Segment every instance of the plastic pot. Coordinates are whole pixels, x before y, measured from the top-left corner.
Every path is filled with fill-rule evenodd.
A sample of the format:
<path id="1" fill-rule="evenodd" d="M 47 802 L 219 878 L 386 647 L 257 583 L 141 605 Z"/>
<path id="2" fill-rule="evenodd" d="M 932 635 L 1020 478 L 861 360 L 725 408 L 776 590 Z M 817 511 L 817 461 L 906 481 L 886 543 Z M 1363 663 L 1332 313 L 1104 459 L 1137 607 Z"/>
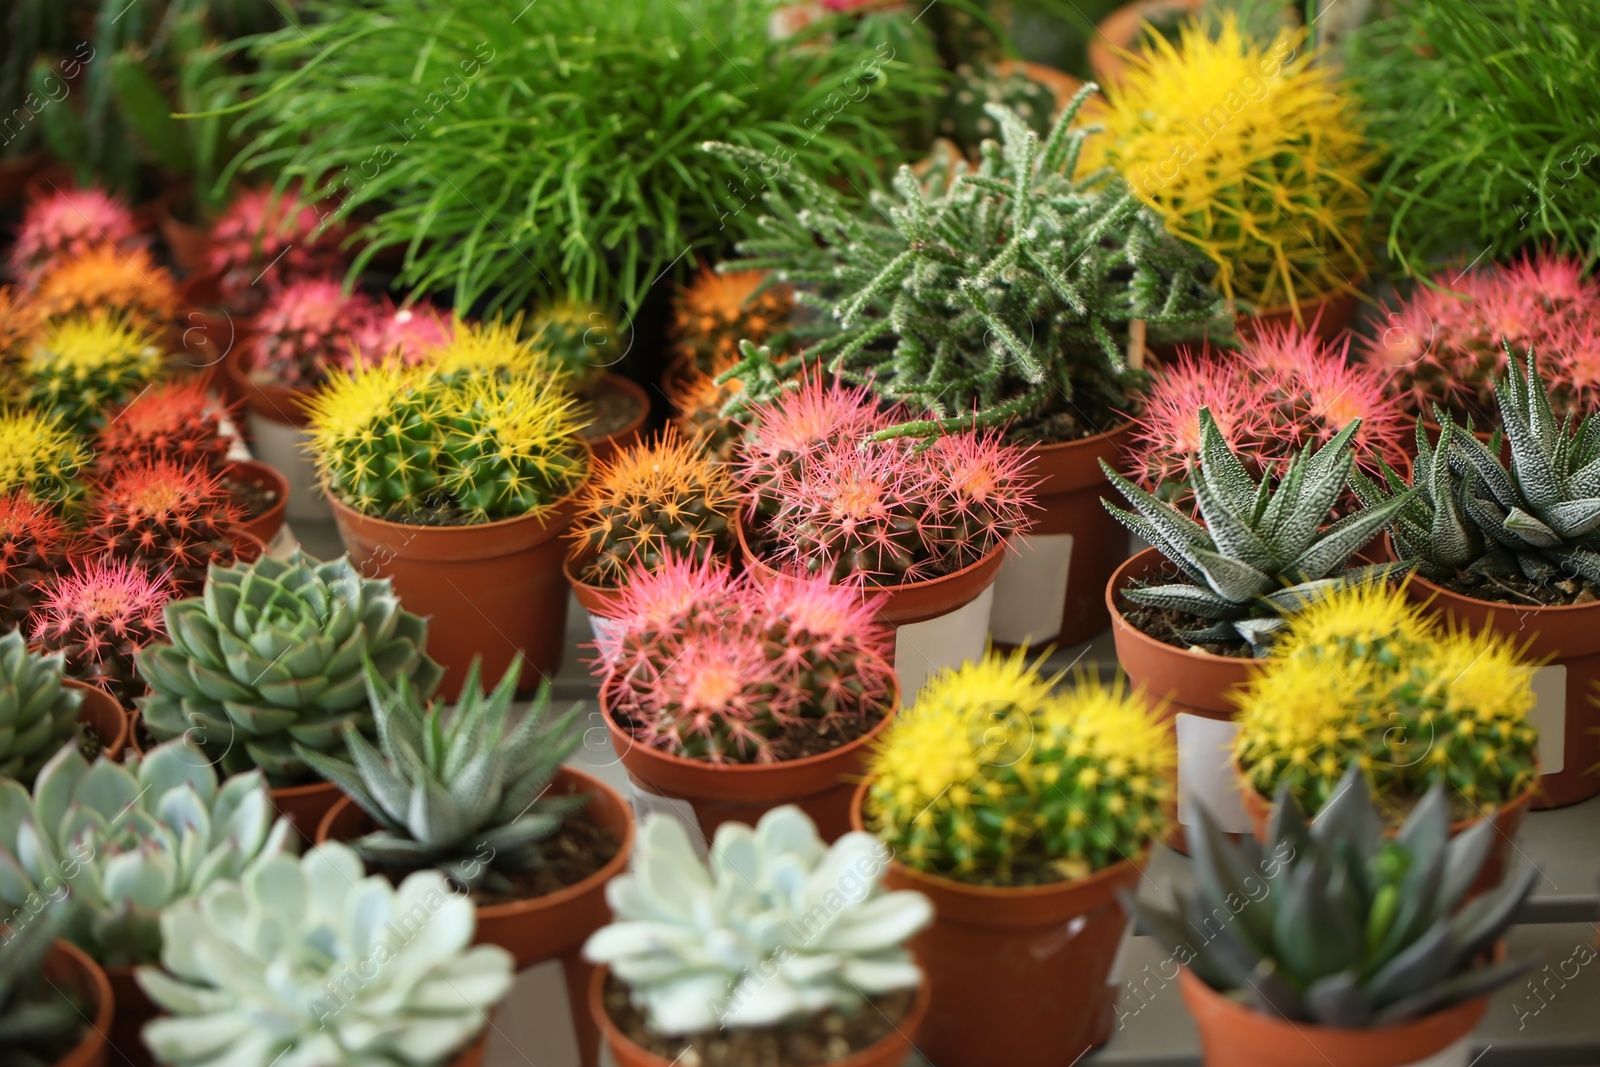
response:
<path id="1" fill-rule="evenodd" d="M 272 490 L 277 494 L 277 502 L 264 513 L 246 518 L 241 524 L 242 528 L 266 545 L 270 545 L 284 524 L 287 507 L 291 491 L 287 477 L 277 468 L 255 460 L 239 460 L 230 462 L 225 469 L 223 476 L 246 484 Z"/>
<path id="2" fill-rule="evenodd" d="M 569 595 L 562 567 L 565 546 L 560 538 L 577 514 L 576 490 L 541 514 L 487 523 L 457 526 L 406 525 L 363 515 L 327 493 L 339 533 L 353 565 L 364 575 L 390 578 L 406 610 L 430 618 L 428 652 L 446 671 L 440 692 L 453 698 L 473 658 L 482 656 L 482 678 L 499 679 L 519 652 L 536 675 L 553 677 L 562 660 Z M 538 679 L 524 673 L 523 684 L 530 688 Z"/>
<path id="3" fill-rule="evenodd" d="M 1468 1067 L 1471 1033 L 1484 1014 L 1489 998 L 1481 996 L 1409 1022 L 1367 1029 L 1334 1028 L 1276 1018 L 1253 1010 L 1210 988 L 1185 967 L 1180 970 L 1180 990 L 1199 1032 L 1204 1064 L 1210 1067 L 1349 1067 Z"/>
<path id="4" fill-rule="evenodd" d="M 1108 984 L 1128 920 L 1117 898 L 1118 890 L 1134 891 L 1148 853 L 1072 882 L 1013 888 L 975 886 L 922 872 L 891 860 L 884 879 L 888 889 L 914 889 L 931 897 L 936 915 L 932 924 L 909 942 L 927 976 L 932 1003 L 917 1046 L 929 1061 L 944 1067 L 1068 1067 L 1093 1047 L 1109 1039 L 1115 1019 L 1117 987 Z M 852 828 L 864 831 L 863 803 L 870 783 L 864 782 L 856 789 L 851 810 Z"/>
<path id="5" fill-rule="evenodd" d="M 14 207 L 20 203 L 24 190 L 32 176 L 46 164 L 47 156 L 43 151 L 36 151 L 19 157 L 0 159 L 0 212 Z"/>
<path id="6" fill-rule="evenodd" d="M 305 784 L 270 788 L 270 796 L 279 814 L 290 821 L 303 840 L 303 846 L 319 839 L 318 831 L 325 818 L 344 799 L 344 795 L 332 782 L 314 781 Z"/>
<path id="7" fill-rule="evenodd" d="M 1299 324 L 1324 344 L 1331 344 L 1350 327 L 1359 305 L 1359 299 L 1354 292 L 1339 291 L 1300 301 L 1298 321 L 1293 307 L 1284 305 L 1236 316 L 1235 329 L 1241 341 L 1253 340 L 1264 328 L 1276 330 Z"/>
<path id="8" fill-rule="evenodd" d="M 69 988 L 77 992 L 83 1003 L 85 1029 L 77 1044 L 55 1063 L 54 1067 L 102 1067 L 106 1062 L 107 1033 L 112 1028 L 116 1010 L 115 997 L 106 972 L 79 948 L 64 940 L 56 940 L 41 964 L 44 978 L 55 986 Z"/>
<path id="9" fill-rule="evenodd" d="M 1128 557 L 1125 529 L 1099 503 L 1107 482 L 1098 462 L 1103 459 L 1116 466 L 1132 434 L 1132 423 L 1126 423 L 1101 435 L 1033 448 L 1031 472 L 1037 477 L 1036 500 L 1039 508 L 1028 531 L 1017 539 L 1014 551 L 1005 556 L 996 579 L 989 631 L 995 644 L 1004 645 L 1074 644 L 1090 639 L 1109 625 L 1103 593 L 1111 574 Z"/>
<path id="10" fill-rule="evenodd" d="M 767 810 L 786 804 L 795 803 L 815 822 L 821 839 L 831 843 L 850 829 L 850 805 L 855 786 L 867 769 L 871 745 L 892 720 L 900 692 L 883 719 L 864 735 L 833 750 L 800 759 L 764 764 L 715 764 L 682 758 L 638 743 L 612 713 L 608 687 L 602 686 L 599 694 L 601 713 L 613 747 L 633 783 L 636 814 L 641 820 L 649 811 L 667 811 L 691 826 L 690 840 L 701 846 L 712 840 L 719 825 L 732 821 L 754 825 Z"/>
<path id="11" fill-rule="evenodd" d="M 621 393 L 631 398 L 637 407 L 637 413 L 627 424 L 608 434 L 588 440 L 597 463 L 609 462 L 618 452 L 631 447 L 640 441 L 642 428 L 650 415 L 651 403 L 649 395 L 643 387 L 622 375 L 607 372 L 594 390 L 599 393 Z"/>
<path id="12" fill-rule="evenodd" d="M 110 1067 L 153 1067 L 155 1061 L 142 1039 L 142 1030 L 145 1024 L 160 1014 L 160 1010 L 138 985 L 134 977 L 135 966 L 105 967 L 115 1007 L 114 1019 L 106 1032 L 108 1039 L 105 1061 Z"/>
<path id="13" fill-rule="evenodd" d="M 919 988 L 909 1013 L 893 1026 L 893 1032 L 869 1047 L 838 1060 L 830 1061 L 829 1067 L 901 1067 L 914 1046 L 913 1042 L 924 1025 L 930 1002 L 929 984 L 925 981 Z M 588 988 L 587 1006 L 601 1033 L 616 1067 L 673 1067 L 683 1060 L 670 1061 L 652 1053 L 633 1042 L 614 1023 L 605 1007 L 604 996 L 608 967 L 596 968 Z"/>
<path id="14" fill-rule="evenodd" d="M 129 739 L 130 726 L 127 715 L 118 700 L 102 688 L 71 679 L 63 679 L 64 686 L 83 692 L 83 698 L 76 721 L 92 726 L 101 742 L 101 755 L 112 761 L 119 761 Z"/>
<path id="15" fill-rule="evenodd" d="M 1141 38 L 1142 25 L 1146 22 L 1174 15 L 1183 15 L 1197 11 L 1203 6 L 1205 0 L 1138 0 L 1114 10 L 1096 26 L 1087 47 L 1087 61 L 1094 79 L 1102 86 L 1113 85 L 1120 81 L 1128 65 L 1123 53 L 1133 51 Z"/>
<path id="16" fill-rule="evenodd" d="M 589 794 L 588 815 L 619 839 L 619 851 L 604 867 L 577 884 L 531 900 L 477 907 L 476 943 L 498 944 L 512 953 L 520 970 L 559 957 L 567 982 L 569 1000 L 583 1067 L 593 1067 L 597 1062 L 599 1034 L 582 998 L 595 968 L 581 957 L 581 947 L 591 933 L 610 921 L 611 913 L 605 898 L 605 885 L 628 866 L 636 829 L 627 804 L 618 793 L 594 777 L 565 766 L 553 777 L 550 789 L 555 795 Z M 329 810 L 317 829 L 316 842 L 351 840 L 377 828 L 372 818 L 346 796 Z"/>
<path id="17" fill-rule="evenodd" d="M 1550 607 L 1514 605 L 1485 601 L 1459 594 L 1416 575 L 1406 587 L 1412 599 L 1427 606 L 1432 614 L 1476 630 L 1487 628 L 1526 647 L 1526 658 L 1546 664 L 1536 669 L 1534 680 L 1535 705 L 1529 717 L 1539 734 L 1538 757 L 1542 771 L 1539 794 L 1533 801 L 1534 810 L 1566 806 L 1600 794 L 1600 775 L 1594 768 L 1600 757 L 1600 707 L 1591 699 L 1600 680 L 1600 602 Z"/>

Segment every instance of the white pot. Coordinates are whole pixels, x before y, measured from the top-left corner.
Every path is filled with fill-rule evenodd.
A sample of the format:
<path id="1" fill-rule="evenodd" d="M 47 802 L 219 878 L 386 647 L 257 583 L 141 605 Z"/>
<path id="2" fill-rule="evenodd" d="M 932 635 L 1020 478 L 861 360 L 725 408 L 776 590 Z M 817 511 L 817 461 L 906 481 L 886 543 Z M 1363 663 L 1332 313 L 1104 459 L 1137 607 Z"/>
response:
<path id="1" fill-rule="evenodd" d="M 290 484 L 285 514 L 289 520 L 332 522 L 332 510 L 320 487 L 313 460 L 304 446 L 308 436 L 304 429 L 262 415 L 252 410 L 248 414 L 253 453 L 257 458 L 283 473 Z"/>
<path id="2" fill-rule="evenodd" d="M 1052 640 L 1061 633 L 1075 536 L 1065 533 L 1023 536 L 1014 540 L 1014 551 L 1008 552 L 1000 567 L 994 586 L 990 631 L 993 640 L 999 644 L 1037 646 Z"/>
<path id="3" fill-rule="evenodd" d="M 996 586 L 992 581 L 974 600 L 941 616 L 896 626 L 895 662 L 903 705 L 910 706 L 928 678 L 941 669 L 980 659 L 986 649 Z"/>

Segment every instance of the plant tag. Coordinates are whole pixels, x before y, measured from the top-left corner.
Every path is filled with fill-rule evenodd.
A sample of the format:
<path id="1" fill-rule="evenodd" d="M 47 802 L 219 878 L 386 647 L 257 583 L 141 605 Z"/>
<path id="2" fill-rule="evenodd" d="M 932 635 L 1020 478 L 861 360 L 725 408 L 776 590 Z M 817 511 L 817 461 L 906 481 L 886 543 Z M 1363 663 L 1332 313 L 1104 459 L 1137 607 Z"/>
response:
<path id="1" fill-rule="evenodd" d="M 1238 782 L 1231 761 L 1231 751 L 1237 731 L 1236 722 L 1180 712 L 1176 718 L 1178 746 L 1178 810 L 1180 824 L 1197 827 L 1199 821 L 1192 808 L 1195 802 L 1205 803 L 1222 832 L 1251 834 L 1251 825 L 1240 798 Z"/>
<path id="2" fill-rule="evenodd" d="M 631 799 L 636 822 L 642 824 L 648 814 L 657 813 L 675 818 L 684 825 L 699 857 L 704 860 L 709 855 L 709 846 L 692 805 L 686 800 L 668 797 L 645 789 L 630 777 L 629 782 Z"/>
<path id="3" fill-rule="evenodd" d="M 621 628 L 621 620 L 611 619 L 586 611 L 587 616 L 601 660 L 605 664 L 610 665 L 616 661 L 619 651 L 612 637 Z"/>
<path id="4" fill-rule="evenodd" d="M 987 645 L 995 586 L 991 583 L 973 601 L 942 616 L 899 626 L 896 633 L 895 664 L 900 686 L 902 706 L 910 706 L 929 677 L 945 666 L 956 666 L 981 657 Z"/>
<path id="5" fill-rule="evenodd" d="M 1109 986 L 1114 990 L 1120 990 L 1126 979 L 1127 958 L 1133 941 L 1133 936 L 1136 923 L 1134 918 L 1130 916 L 1126 923 L 1122 937 L 1107 980 Z"/>
<path id="6" fill-rule="evenodd" d="M 1550 665 L 1536 669 L 1532 684 L 1535 700 L 1528 720 L 1538 731 L 1538 754 L 1541 774 L 1553 774 L 1563 770 L 1566 714 L 1567 667 L 1563 665 Z"/>
<path id="7" fill-rule="evenodd" d="M 1035 644 L 1051 640 L 1060 633 L 1069 581 L 1070 565 L 1075 537 L 1071 534 L 1023 535 L 1003 560 L 996 579 L 990 633 L 995 641 L 1006 644 Z"/>

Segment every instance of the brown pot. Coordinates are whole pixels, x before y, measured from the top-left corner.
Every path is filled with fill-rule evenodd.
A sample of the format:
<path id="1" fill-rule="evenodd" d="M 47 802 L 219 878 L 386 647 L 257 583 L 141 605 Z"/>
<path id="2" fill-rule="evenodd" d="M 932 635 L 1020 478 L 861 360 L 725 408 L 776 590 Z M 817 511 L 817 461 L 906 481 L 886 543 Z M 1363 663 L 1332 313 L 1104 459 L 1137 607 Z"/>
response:
<path id="1" fill-rule="evenodd" d="M 157 224 L 173 263 L 183 273 L 190 274 L 204 269 L 210 245 L 210 227 L 180 220 L 174 213 L 173 207 L 188 195 L 175 189 L 157 200 Z"/>
<path id="2" fill-rule="evenodd" d="M 363 515 L 328 493 L 336 523 L 353 565 L 365 575 L 392 578 L 395 591 L 408 611 L 430 618 L 428 653 L 446 669 L 441 692 L 453 697 L 474 657 L 482 657 L 482 678 L 499 679 L 519 652 L 537 675 L 553 677 L 562 662 L 569 594 L 562 568 L 565 547 L 561 536 L 577 514 L 576 497 L 581 485 L 544 513 L 482 524 L 432 527 L 401 524 Z M 531 687 L 535 680 L 524 673 L 523 685 Z"/>
<path id="3" fill-rule="evenodd" d="M 42 972 L 47 981 L 58 987 L 66 987 L 77 993 L 83 1004 L 85 1029 L 77 1044 L 55 1063 L 54 1067 L 102 1067 L 106 1062 L 107 1033 L 112 1028 L 116 1010 L 116 1002 L 112 987 L 104 970 L 79 948 L 64 940 L 56 940 L 42 963 Z"/>
<path id="4" fill-rule="evenodd" d="M 1055 100 L 1055 111 L 1058 116 L 1083 86 L 1084 82 L 1070 74 L 1045 64 L 1031 61 L 1006 59 L 994 64 L 994 70 L 1001 77 L 1005 77 L 1016 71 L 1020 71 L 1029 79 L 1051 90 Z"/>
<path id="5" fill-rule="evenodd" d="M 884 879 L 889 890 L 915 889 L 932 898 L 935 922 L 909 942 L 927 975 L 933 1004 L 917 1047 L 929 1061 L 945 1067 L 1066 1067 L 1111 1036 L 1118 988 L 1107 984 L 1128 923 L 1117 891 L 1132 892 L 1140 878 L 1147 853 L 1069 883 L 1012 888 L 976 886 L 921 872 L 891 861 Z M 851 806 L 852 829 L 865 830 L 863 806 L 869 782 L 860 783 Z"/>
<path id="6" fill-rule="evenodd" d="M 42 151 L 36 151 L 20 157 L 0 159 L 0 211 L 8 210 L 21 202 L 24 190 L 32 176 L 45 165 L 48 156 Z"/>
<path id="7" fill-rule="evenodd" d="M 901 1067 L 915 1046 L 914 1042 L 925 1021 L 930 1001 L 929 984 L 925 981 L 919 988 L 909 1013 L 894 1027 L 894 1031 L 873 1045 L 841 1059 L 830 1061 L 828 1067 Z M 686 1060 L 669 1061 L 650 1052 L 635 1043 L 620 1031 L 605 1008 L 604 996 L 608 967 L 596 968 L 587 990 L 587 1009 L 602 1034 L 612 1059 L 618 1067 L 673 1067 Z"/>
<path id="8" fill-rule="evenodd" d="M 1099 23 L 1087 46 L 1087 60 L 1094 79 L 1102 86 L 1110 86 L 1120 81 L 1127 67 L 1124 53 L 1132 51 L 1140 39 L 1143 23 L 1166 15 L 1192 13 L 1202 9 L 1205 0 L 1137 0 L 1113 11 Z"/>
<path id="9" fill-rule="evenodd" d="M 1367 1029 L 1334 1028 L 1276 1018 L 1252 1009 L 1205 985 L 1187 966 L 1180 969 L 1180 990 L 1199 1032 L 1204 1064 L 1208 1067 L 1394 1067 L 1422 1062 L 1459 1041 L 1474 1029 L 1485 1013 L 1488 997 L 1475 998 L 1412 1021 Z"/>
<path id="10" fill-rule="evenodd" d="M 127 714 L 116 698 L 102 688 L 67 678 L 63 683 L 66 687 L 82 691 L 83 697 L 76 721 L 92 726 L 101 741 L 101 755 L 112 761 L 119 761 L 129 740 L 130 726 Z"/>
<path id="11" fill-rule="evenodd" d="M 717 827 L 728 821 L 753 825 L 770 809 L 786 804 L 796 804 L 813 820 L 823 841 L 832 843 L 850 829 L 850 805 L 855 786 L 867 769 L 871 746 L 893 718 L 899 699 L 898 688 L 885 717 L 864 735 L 833 750 L 799 759 L 763 764 L 715 764 L 682 758 L 638 743 L 613 714 L 607 688 L 602 686 L 599 695 L 601 713 L 614 750 L 640 792 L 689 802 L 705 841 L 713 840 Z"/>
<path id="12" fill-rule="evenodd" d="M 305 427 L 310 421 L 305 409 L 305 402 L 314 392 L 313 388 L 291 387 L 258 381 L 249 374 L 244 365 L 241 336 L 241 351 L 222 360 L 222 366 L 230 387 L 244 402 L 248 410 L 273 421 L 296 427 Z"/>
<path id="13" fill-rule="evenodd" d="M 135 966 L 105 967 L 115 1005 L 115 1016 L 108 1033 L 109 1039 L 106 1061 L 109 1067 L 153 1067 L 155 1060 L 142 1039 L 142 1028 L 159 1014 L 160 1010 L 138 985 L 134 977 Z"/>
<path id="14" fill-rule="evenodd" d="M 1107 482 L 1098 462 L 1103 459 L 1116 466 L 1132 435 L 1132 423 L 1126 423 L 1106 433 L 1083 439 L 1038 447 L 1031 451 L 1039 511 L 1014 552 L 1003 561 L 998 575 L 990 627 L 994 643 L 1003 646 L 1082 643 L 1104 630 L 1109 623 L 1104 597 L 1107 580 L 1127 556 L 1126 531 L 1099 502 Z"/>
<path id="15" fill-rule="evenodd" d="M 476 943 L 497 944 L 514 954 L 519 970 L 555 957 L 560 959 L 566 977 L 569 1001 L 583 1066 L 592 1067 L 597 1063 L 599 1034 L 581 999 L 595 968 L 582 957 L 581 948 L 589 935 L 612 919 L 605 897 L 605 885 L 626 868 L 633 847 L 635 828 L 628 803 L 616 792 L 595 777 L 565 766 L 554 777 L 550 788 L 556 795 L 589 794 L 588 812 L 593 819 L 620 840 L 618 852 L 604 867 L 580 883 L 532 900 L 478 907 Z M 372 818 L 346 796 L 327 812 L 317 829 L 316 842 L 354 839 L 376 827 Z"/>
<path id="16" fill-rule="evenodd" d="M 625 425 L 612 433 L 589 440 L 596 464 L 608 462 L 619 452 L 640 442 L 642 428 L 649 416 L 651 408 L 650 397 L 644 388 L 630 379 L 617 374 L 607 373 L 597 387 L 597 391 L 625 394 L 634 401 L 638 409 L 638 414 Z"/>
<path id="17" fill-rule="evenodd" d="M 307 845 L 319 839 L 319 827 L 335 807 L 345 799 L 344 795 L 332 782 L 317 781 L 299 785 L 270 788 L 271 798 L 280 815 L 288 819 Z"/>
<path id="18" fill-rule="evenodd" d="M 661 373 L 658 389 L 667 400 L 673 417 L 685 414 L 682 405 L 685 394 L 696 381 L 707 376 L 698 368 L 693 352 L 678 352 L 670 357 Z"/>
<path id="19" fill-rule="evenodd" d="M 1254 313 L 1237 315 L 1235 321 L 1236 333 L 1242 342 L 1255 338 L 1265 327 L 1276 330 L 1300 324 L 1324 344 L 1333 344 L 1351 325 L 1359 305 L 1359 297 L 1351 291 L 1338 291 L 1299 302 L 1298 320 L 1294 308 L 1287 305 L 1264 309 Z"/>
<path id="20" fill-rule="evenodd" d="M 284 524 L 286 508 L 290 490 L 287 478 L 275 468 L 255 460 L 231 461 L 225 469 L 225 476 L 250 485 L 272 490 L 277 494 L 277 502 L 263 514 L 247 517 L 240 526 L 265 545 L 270 545 Z"/>
<path id="21" fill-rule="evenodd" d="M 1406 587 L 1412 599 L 1427 606 L 1433 614 L 1478 631 L 1487 628 L 1525 647 L 1527 659 L 1544 663 L 1535 678 L 1536 703 L 1532 716 L 1540 731 L 1539 762 L 1546 769 L 1539 779 L 1540 795 L 1532 802 L 1535 810 L 1567 806 L 1600 794 L 1600 774 L 1595 771 L 1600 757 L 1600 708 L 1592 698 L 1600 679 L 1600 602 L 1550 607 L 1508 605 L 1480 600 L 1456 593 L 1416 575 Z M 1558 711 L 1564 720 L 1561 730 L 1547 729 L 1557 721 Z"/>

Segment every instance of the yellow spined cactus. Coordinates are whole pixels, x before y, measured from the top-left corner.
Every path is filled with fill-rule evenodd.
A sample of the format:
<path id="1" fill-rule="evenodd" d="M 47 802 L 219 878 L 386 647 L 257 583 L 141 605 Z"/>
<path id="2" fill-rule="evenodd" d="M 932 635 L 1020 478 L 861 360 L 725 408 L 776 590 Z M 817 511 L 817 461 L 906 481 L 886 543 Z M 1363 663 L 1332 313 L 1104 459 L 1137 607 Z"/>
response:
<path id="1" fill-rule="evenodd" d="M 449 377 L 465 374 L 493 373 L 508 377 L 522 377 L 560 373 L 557 364 L 536 339 L 523 336 L 521 315 L 508 320 L 496 319 L 477 323 L 457 322 L 450 340 L 430 353 L 424 362 L 442 376 Z"/>
<path id="2" fill-rule="evenodd" d="M 1249 38 L 1230 13 L 1223 16 L 1214 36 L 1199 20 L 1185 24 L 1176 43 L 1155 34 L 1131 60 L 1124 78 L 1106 90 L 1107 104 L 1092 116 L 1106 131 L 1090 141 L 1084 162 L 1091 168 L 1105 163 L 1123 175 L 1138 197 L 1162 214 L 1171 233 L 1203 250 L 1219 265 L 1217 283 L 1228 298 L 1255 309 L 1299 306 L 1327 294 L 1352 290 L 1367 269 L 1364 230 L 1370 199 L 1361 177 L 1376 159 L 1366 140 L 1355 97 L 1332 68 L 1314 64 L 1304 28 L 1280 30 L 1270 43 Z"/>
<path id="3" fill-rule="evenodd" d="M 17 490 L 26 490 L 39 501 L 54 505 L 69 506 L 83 493 L 82 473 L 92 458 L 89 448 L 63 424 L 59 416 L 35 410 L 0 408 L 0 497 Z"/>
<path id="4" fill-rule="evenodd" d="M 165 360 L 155 334 L 123 315 L 103 310 L 54 321 L 42 328 L 24 348 L 24 355 L 18 369 L 29 404 L 60 416 L 66 426 L 85 432 L 102 422 L 110 406 L 131 398 L 138 390 L 158 376 Z"/>
<path id="5" fill-rule="evenodd" d="M 447 385 L 441 401 L 447 430 L 444 441 L 444 484 L 457 504 L 478 522 L 543 513 L 582 483 L 588 473 L 589 455 L 579 436 L 584 424 L 576 402 L 556 378 L 546 375 L 504 378 L 491 375 L 478 375 Z"/>
<path id="6" fill-rule="evenodd" d="M 307 446 L 331 492 L 360 512 L 387 518 L 410 517 L 440 501 L 439 456 L 445 431 L 438 392 L 421 388 L 428 380 L 428 372 L 391 359 L 357 366 L 335 373 L 305 406 L 309 417 Z"/>

